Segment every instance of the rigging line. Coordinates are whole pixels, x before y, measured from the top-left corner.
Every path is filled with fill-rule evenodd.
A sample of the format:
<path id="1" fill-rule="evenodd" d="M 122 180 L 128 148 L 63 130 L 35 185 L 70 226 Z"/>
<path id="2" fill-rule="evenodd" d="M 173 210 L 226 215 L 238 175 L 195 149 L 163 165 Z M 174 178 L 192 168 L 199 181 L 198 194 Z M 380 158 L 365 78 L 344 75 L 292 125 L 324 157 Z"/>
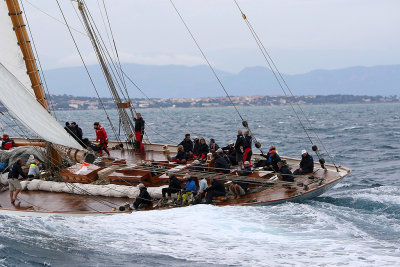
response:
<path id="1" fill-rule="evenodd" d="M 102 8 L 101 8 L 99 0 L 96 0 L 97 4 L 100 14 L 104 28 L 106 33 L 110 48 L 111 48 L 112 54 L 111 52 L 113 59 L 111 59 L 115 62 L 117 62 L 117 58 L 115 54 L 115 50 L 113 48 L 112 41 L 111 43 L 111 38 L 109 32 L 110 26 L 108 29 L 103 15 L 103 13 Z M 118 75 L 121 77 L 122 75 L 123 74 Z M 124 87 L 125 85 L 122 81 L 123 85 Z M 118 72 L 118 69 L 117 70 Z M 120 72 L 120 69 L 119 70 Z"/>
<path id="2" fill-rule="evenodd" d="M 274 61 L 266 49 L 263 43 L 254 29 L 252 25 L 242 10 L 237 1 L 238 0 L 234 0 L 235 3 L 242 15 L 242 16 L 246 23 L 249 29 L 252 33 L 260 49 L 263 53 L 264 57 L 267 56 L 271 62 L 274 68 L 279 75 L 285 86 L 293 97 L 294 97 L 294 95 L 291 89 L 288 85 L 286 81 L 279 70 Z M 323 147 L 325 151 L 330 158 L 334 166 L 336 167 L 335 161 L 327 149 L 317 133 L 315 129 L 312 125 L 308 117 L 305 113 L 301 106 L 297 103 L 296 104 L 307 121 L 312 131 L 315 135 Z M 271 70 L 273 71 L 273 70 L 270 65 Z"/>
<path id="3" fill-rule="evenodd" d="M 201 48 L 199 44 L 188 26 L 177 8 L 174 3 L 173 0 L 170 0 L 170 2 L 176 12 L 177 13 L 188 32 L 194 42 L 205 60 L 212 72 L 215 77 L 223 90 L 228 98 L 231 104 L 235 109 L 242 121 L 242 125 L 250 132 L 252 140 L 253 140 L 258 143 L 256 138 L 252 133 L 251 129 L 249 127 L 247 122 L 246 122 L 236 106 L 233 101 L 231 97 L 228 93 L 225 87 L 217 74 L 215 70 L 212 66 L 210 62 Z M 261 146 L 258 149 L 263 153 Z"/>
<path id="4" fill-rule="evenodd" d="M 123 78 L 119 72 L 117 67 L 116 67 L 114 62 L 108 51 L 108 50 L 98 28 L 97 27 L 93 17 L 92 16 L 90 12 L 91 11 L 84 7 L 83 12 L 84 12 L 86 17 L 88 17 L 88 20 L 92 33 L 96 39 L 99 47 L 101 51 L 102 56 L 105 57 L 105 60 L 108 67 L 111 71 L 112 76 L 114 76 L 114 80 L 117 82 L 117 88 L 119 89 L 123 96 L 126 101 L 127 97 L 122 90 L 118 80 L 115 77 L 114 68 L 115 70 L 119 79 L 122 80 Z M 126 93 L 127 93 L 126 87 L 125 89 Z M 131 109 L 131 111 L 133 117 L 133 113 Z M 129 99 L 129 94 L 128 97 Z"/>
<path id="5" fill-rule="evenodd" d="M 232 105 L 235 109 L 242 121 L 244 121 L 244 118 L 243 118 L 235 104 L 233 102 L 231 98 L 215 70 L 212 66 L 196 39 L 189 28 L 182 16 L 172 0 L 170 0 L 170 2 L 176 12 L 177 13 L 188 32 L 205 60 L 221 87 L 224 91 L 226 95 L 229 99 Z"/>
<path id="6" fill-rule="evenodd" d="M 117 61 L 119 65 L 122 74 L 122 69 L 121 62 L 120 60 L 118 51 L 115 40 L 110 21 L 107 10 L 105 3 L 105 1 L 103 0 L 103 4 L 105 12 L 109 27 L 110 31 L 114 46 L 115 52 L 117 57 Z M 126 84 L 124 78 L 123 81 L 126 88 Z"/>
<path id="7" fill-rule="evenodd" d="M 249 28 L 251 33 L 264 57 L 269 67 L 278 83 L 281 89 L 287 98 L 288 98 L 289 102 L 290 105 L 298 120 L 306 134 L 311 144 L 313 144 L 313 142 L 309 134 L 301 120 L 298 114 L 294 108 L 290 99 L 276 73 L 270 62 L 264 52 L 261 47 L 260 40 L 257 39 L 256 36 L 255 32 Z M 246 22 L 247 26 L 248 21 L 246 17 L 242 11 L 241 10 L 236 1 L 237 0 L 234 0 L 238 7 L 241 13 L 243 18 Z"/>
<path id="8" fill-rule="evenodd" d="M 44 73 L 39 56 L 32 32 L 31 33 L 31 28 L 29 23 L 27 14 L 24 7 L 23 1 L 21 1 L 22 11 L 23 9 L 24 16 L 26 20 L 30 36 L 31 37 L 34 49 L 37 56 L 37 60 L 39 64 L 39 66 L 41 73 L 39 72 L 39 76 L 41 74 L 41 76 L 44 82 L 45 88 L 47 92 L 50 102 L 50 108 L 52 112 L 54 117 L 58 120 L 56 115 L 54 106 L 55 106 L 52 98 L 50 94 L 46 79 Z"/>
<path id="9" fill-rule="evenodd" d="M 156 101 L 151 100 L 137 84 L 123 71 L 122 70 L 123 75 L 133 84 L 135 88 L 141 92 L 149 102 L 156 104 L 157 107 L 167 116 L 172 120 L 174 121 L 176 119 L 173 119 L 171 115 L 166 112 Z M 189 133 L 190 131 L 186 126 L 182 125 L 184 129 L 185 128 Z"/>
<path id="10" fill-rule="evenodd" d="M 21 2 L 25 1 L 26 2 L 34 8 L 43 13 L 54 20 L 55 20 L 60 23 L 66 26 L 67 26 L 66 24 L 57 18 L 49 14 L 27 0 L 21 0 Z M 72 27 L 71 28 L 71 29 L 83 35 L 87 36 L 86 34 Z"/>
<path id="11" fill-rule="evenodd" d="M 62 15 L 69 32 L 72 39 L 79 55 L 86 71 L 88 75 L 92 85 L 98 97 L 100 103 L 104 111 L 114 133 L 117 140 L 118 141 L 120 142 L 120 140 L 118 136 L 117 135 L 111 120 L 106 110 L 103 102 L 101 99 L 97 89 L 95 85 L 92 77 L 84 60 L 76 41 L 68 24 L 65 16 L 60 5 L 59 0 L 56 0 L 57 4 Z"/>

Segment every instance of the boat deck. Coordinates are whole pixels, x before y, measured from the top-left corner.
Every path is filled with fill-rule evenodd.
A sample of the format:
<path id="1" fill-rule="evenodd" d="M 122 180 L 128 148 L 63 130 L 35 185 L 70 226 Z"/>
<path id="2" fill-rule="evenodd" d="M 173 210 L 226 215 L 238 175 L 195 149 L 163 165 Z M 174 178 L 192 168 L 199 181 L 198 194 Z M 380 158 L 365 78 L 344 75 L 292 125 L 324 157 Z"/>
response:
<path id="1" fill-rule="evenodd" d="M 289 200 L 303 200 L 321 194 L 341 179 L 349 174 L 349 170 L 343 167 L 339 167 L 340 172 L 337 172 L 334 166 L 327 165 L 328 170 L 323 169 L 315 162 L 315 170 L 313 174 L 296 177 L 295 183 L 289 183 L 280 181 L 276 182 L 267 182 L 272 175 L 271 172 L 262 171 L 258 171 L 249 176 L 257 179 L 263 184 L 254 186 L 248 194 L 237 199 L 233 199 L 233 197 L 228 195 L 226 200 L 216 201 L 216 205 L 224 206 L 227 205 L 262 205 L 282 202 Z M 37 191 L 22 191 L 19 196 L 20 200 L 14 204 L 10 204 L 9 191 L 0 192 L 0 203 L 2 210 L 47 212 L 56 213 L 111 213 L 127 203 L 133 204 L 134 199 L 97 196 L 78 195 L 74 194 Z M 143 161 L 161 161 L 166 163 L 166 158 L 165 154 L 159 145 L 156 149 L 143 153 L 139 153 L 129 150 L 110 150 L 112 157 L 126 160 L 127 165 L 139 164 Z M 285 158 L 292 171 L 300 164 L 298 159 Z M 168 184 L 168 177 L 164 174 L 157 176 L 158 181 L 162 181 L 162 184 Z M 177 167 L 184 171 L 185 165 L 171 165 Z M 178 179 L 184 176 L 178 175 Z M 234 170 L 230 174 L 235 174 Z"/>

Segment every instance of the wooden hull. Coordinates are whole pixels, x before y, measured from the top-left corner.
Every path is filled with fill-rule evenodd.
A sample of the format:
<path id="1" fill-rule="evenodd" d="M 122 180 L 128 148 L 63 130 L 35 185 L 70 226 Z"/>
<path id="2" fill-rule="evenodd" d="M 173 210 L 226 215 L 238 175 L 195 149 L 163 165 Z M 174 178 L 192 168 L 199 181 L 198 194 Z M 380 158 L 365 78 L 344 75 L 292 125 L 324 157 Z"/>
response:
<path id="1" fill-rule="evenodd" d="M 73 216 L 99 216 L 126 213 L 118 211 L 118 208 L 128 203 L 132 204 L 135 199 L 129 198 L 113 198 L 101 196 L 89 196 L 73 194 L 38 191 L 25 191 L 21 192 L 19 206 L 11 204 L 9 198 L 7 191 L 0 193 L 0 214 L 36 217 L 40 217 L 53 215 L 66 217 Z M 296 183 L 288 184 L 282 183 L 272 184 L 257 192 L 247 194 L 237 199 L 229 197 L 225 200 L 214 203 L 215 205 L 220 206 L 274 205 L 289 201 L 300 202 L 314 198 L 329 190 L 345 177 L 350 174 L 350 169 L 343 167 L 339 167 L 337 172 L 335 167 L 327 164 L 327 171 L 323 170 L 318 163 L 315 163 L 315 170 L 313 174 L 314 179 L 310 179 L 310 175 L 301 176 L 296 178 Z M 142 161 L 165 161 L 165 145 L 161 144 L 151 144 L 146 146 L 146 153 L 138 153 L 128 150 L 111 150 L 112 157 L 123 159 L 127 166 L 132 165 Z M 146 179 L 147 186 L 158 186 L 168 183 L 167 175 L 163 174 L 151 179 Z M 263 182 L 267 181 L 271 175 L 265 175 L 265 172 L 255 172 L 252 177 Z M 281 157 L 285 159 L 289 166 L 293 169 L 300 163 L 299 159 Z M 168 145 L 168 149 L 173 155 L 176 150 L 176 146 Z M 118 142 L 110 142 L 109 147 L 117 147 Z M 165 206 L 159 209 L 173 208 Z M 37 143 L 40 145 L 41 141 L 37 139 Z M 183 169 L 186 167 L 179 165 Z M 15 140 L 18 142 L 23 140 Z M 307 183 L 308 187 L 304 187 Z"/>

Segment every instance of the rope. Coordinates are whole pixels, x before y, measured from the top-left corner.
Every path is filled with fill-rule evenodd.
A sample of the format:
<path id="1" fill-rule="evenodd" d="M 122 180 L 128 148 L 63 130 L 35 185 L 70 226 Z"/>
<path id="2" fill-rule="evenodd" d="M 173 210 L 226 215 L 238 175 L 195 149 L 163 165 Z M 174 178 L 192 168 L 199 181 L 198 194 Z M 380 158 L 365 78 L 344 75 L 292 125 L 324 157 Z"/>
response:
<path id="1" fill-rule="evenodd" d="M 275 63 L 266 49 L 263 43 L 254 29 L 247 17 L 242 10 L 237 1 L 238 0 L 233 0 L 238 8 L 243 18 L 253 37 L 256 42 L 268 65 L 278 83 L 286 98 L 288 98 L 291 107 L 299 121 L 309 140 L 312 145 L 314 144 L 307 130 L 301 120 L 298 114 L 294 108 L 291 101 L 282 84 L 283 83 L 286 88 L 290 93 L 293 98 L 294 95 Z M 324 144 L 315 130 L 310 121 L 308 117 L 304 111 L 298 103 L 296 103 L 302 114 L 307 121 L 312 131 L 315 135 L 336 168 L 338 171 L 338 169 L 333 158 L 326 148 Z M 320 154 L 316 151 L 318 158 L 321 159 Z M 280 77 L 278 79 L 277 73 Z"/>
<path id="2" fill-rule="evenodd" d="M 68 30 L 76 48 L 81 60 L 83 64 L 87 74 L 96 93 L 100 103 L 106 115 L 107 119 L 109 122 L 116 139 L 120 142 L 119 136 L 118 136 L 116 131 L 107 112 L 104 105 L 103 101 L 101 99 L 97 89 L 94 83 L 93 79 L 90 74 L 86 64 L 81 53 L 79 48 L 74 37 L 72 33 L 69 25 L 64 14 L 59 2 L 59 0 L 56 0 L 57 4 L 62 15 L 66 26 L 67 26 Z"/>
<path id="3" fill-rule="evenodd" d="M 256 138 L 248 125 L 247 120 L 246 122 L 236 106 L 233 101 L 215 70 L 208 59 L 197 41 L 190 29 L 172 0 L 170 0 L 170 2 L 188 32 L 198 49 L 205 60 L 211 71 L 228 98 L 231 104 L 235 109 L 242 121 L 242 125 L 248 130 L 251 136 L 252 140 L 259 144 Z M 261 146 L 257 148 L 263 153 Z"/>

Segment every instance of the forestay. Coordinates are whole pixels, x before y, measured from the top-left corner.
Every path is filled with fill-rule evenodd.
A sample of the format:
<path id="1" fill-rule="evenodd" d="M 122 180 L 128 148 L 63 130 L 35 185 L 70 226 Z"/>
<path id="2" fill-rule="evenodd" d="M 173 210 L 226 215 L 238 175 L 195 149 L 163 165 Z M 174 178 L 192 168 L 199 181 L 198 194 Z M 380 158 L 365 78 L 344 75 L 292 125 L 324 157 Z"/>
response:
<path id="1" fill-rule="evenodd" d="M 29 91 L 33 96 L 33 89 L 31 89 L 31 82 L 28 75 L 22 53 L 17 43 L 18 43 L 13 27 L 11 20 L 8 14 L 8 10 L 7 5 L 5 1 L 1 0 L 0 3 L 0 34 L 1 38 L 0 45 L 0 63 L 4 65 Z"/>
<path id="2" fill-rule="evenodd" d="M 33 132 L 45 140 L 53 143 L 75 148 L 82 149 L 82 148 L 64 129 L 41 105 L 27 90 L 10 71 L 6 69 L 4 65 L 0 62 L 0 100 L 3 104 L 13 116 Z"/>

